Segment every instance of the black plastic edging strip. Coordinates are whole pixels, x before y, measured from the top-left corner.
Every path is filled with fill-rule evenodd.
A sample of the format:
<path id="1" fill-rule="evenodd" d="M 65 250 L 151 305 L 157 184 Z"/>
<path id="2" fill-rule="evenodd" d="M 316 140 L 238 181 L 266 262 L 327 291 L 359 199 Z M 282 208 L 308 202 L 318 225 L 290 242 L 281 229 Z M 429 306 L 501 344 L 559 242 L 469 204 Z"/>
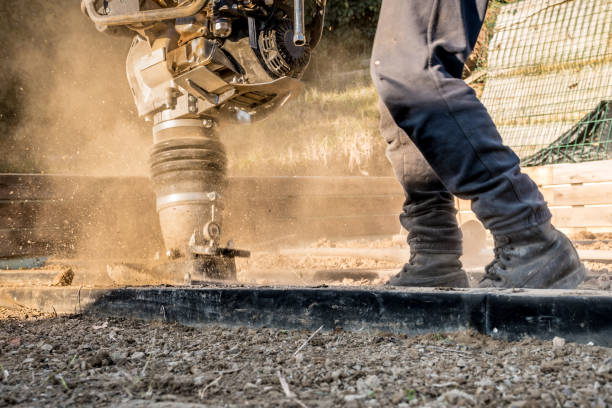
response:
<path id="1" fill-rule="evenodd" d="M 518 294 L 479 292 L 422 292 L 382 290 L 288 288 L 129 288 L 110 291 L 95 302 L 89 310 L 102 314 L 150 320 L 165 320 L 191 326 L 214 324 L 229 326 L 263 327 L 314 330 L 323 325 L 326 330 L 343 329 L 349 331 L 377 331 L 412 334 L 457 331 L 471 329 L 480 333 L 509 340 L 519 340 L 527 336 L 548 340 L 558 336 L 573 342 L 612 346 L 612 296 L 591 296 L 547 294 L 543 292 Z"/>

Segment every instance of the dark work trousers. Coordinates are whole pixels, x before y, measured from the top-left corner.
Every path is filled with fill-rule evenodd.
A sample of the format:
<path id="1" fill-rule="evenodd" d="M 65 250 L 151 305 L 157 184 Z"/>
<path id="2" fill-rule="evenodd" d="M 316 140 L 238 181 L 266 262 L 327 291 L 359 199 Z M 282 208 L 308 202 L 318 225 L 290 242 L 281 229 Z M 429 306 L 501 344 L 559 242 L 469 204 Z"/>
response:
<path id="1" fill-rule="evenodd" d="M 381 111 L 381 130 L 388 143 L 387 155 L 406 193 L 406 201 L 400 221 L 410 231 L 409 240 L 412 249 L 434 252 L 460 250 L 460 233 L 456 227 L 455 208 L 452 195 L 471 200 L 472 209 L 482 223 L 495 234 L 503 234 L 542 224 L 550 219 L 551 215 L 543 198 L 534 182 L 520 171 L 518 158 L 512 150 L 504 145 L 494 123 L 472 89 L 461 79 L 464 63 L 476 43 L 487 7 L 487 0 L 383 0 L 372 56 L 372 76 L 383 105 Z"/>

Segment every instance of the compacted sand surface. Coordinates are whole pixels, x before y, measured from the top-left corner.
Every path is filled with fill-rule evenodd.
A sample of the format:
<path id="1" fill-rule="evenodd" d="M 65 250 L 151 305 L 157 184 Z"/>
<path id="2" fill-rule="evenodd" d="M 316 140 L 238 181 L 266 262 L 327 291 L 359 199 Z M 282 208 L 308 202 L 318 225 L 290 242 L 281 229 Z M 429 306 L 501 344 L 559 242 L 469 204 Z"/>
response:
<path id="1" fill-rule="evenodd" d="M 57 317 L 0 309 L 0 406 L 96 406 L 189 408 L 198 406 L 215 407 L 325 407 L 426 406 L 603 407 L 612 405 L 612 349 L 566 343 L 561 339 L 545 342 L 532 340 L 510 343 L 471 333 L 439 334 L 412 337 L 379 333 L 317 332 L 308 342 L 311 332 L 264 329 L 207 327 L 191 328 L 172 324 L 115 319 L 102 319 L 87 315 Z"/>

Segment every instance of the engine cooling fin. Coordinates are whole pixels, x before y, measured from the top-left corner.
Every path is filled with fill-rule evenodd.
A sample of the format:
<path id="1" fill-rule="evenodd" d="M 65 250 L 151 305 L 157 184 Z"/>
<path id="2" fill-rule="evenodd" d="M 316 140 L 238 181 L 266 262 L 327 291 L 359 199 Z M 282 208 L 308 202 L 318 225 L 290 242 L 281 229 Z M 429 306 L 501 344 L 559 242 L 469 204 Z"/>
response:
<path id="1" fill-rule="evenodd" d="M 288 20 L 282 20 L 281 22 L 263 30 L 259 33 L 258 44 L 258 49 L 260 58 L 269 74 L 277 78 L 287 76 L 299 79 L 302 75 L 310 60 L 311 56 L 311 50 L 309 45 L 299 46 L 294 45 L 293 40 L 293 24 Z"/>

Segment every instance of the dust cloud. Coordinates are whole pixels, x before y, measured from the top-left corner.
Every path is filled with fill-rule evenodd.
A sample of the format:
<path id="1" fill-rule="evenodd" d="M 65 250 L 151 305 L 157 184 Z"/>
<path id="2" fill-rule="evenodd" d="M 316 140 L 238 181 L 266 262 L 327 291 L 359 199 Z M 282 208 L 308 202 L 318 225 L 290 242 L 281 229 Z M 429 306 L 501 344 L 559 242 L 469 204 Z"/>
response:
<path id="1" fill-rule="evenodd" d="M 148 149 L 151 143 L 150 128 L 137 117 L 125 74 L 125 60 L 131 38 L 111 37 L 98 32 L 94 26 L 81 12 L 78 0 L 62 1 L 35 0 L 26 2 L 19 0 L 4 0 L 0 6 L 1 15 L 0 36 L 6 49 L 2 51 L 2 73 L 0 85 L 6 90 L 0 110 L 4 124 L 0 142 L 5 158 L 1 166 L 3 171 L 37 172 L 105 176 L 146 175 Z"/>
<path id="2" fill-rule="evenodd" d="M 61 254 L 86 259 L 151 257 L 160 246 L 160 236 L 154 204 L 154 197 L 148 186 L 148 152 L 152 141 L 150 125 L 138 118 L 125 74 L 125 60 L 132 38 L 111 36 L 98 32 L 88 18 L 80 12 L 80 0 L 44 1 L 3 0 L 0 4 L 0 36 L 3 46 L 0 52 L 0 148 L 3 153 L 0 163 L 0 172 L 36 173 L 74 175 L 67 184 L 52 183 L 46 193 L 54 198 L 43 205 L 26 211 L 36 211 L 35 224 L 24 226 L 40 232 L 40 239 L 59 240 L 65 249 Z M 103 178 L 139 176 L 120 180 Z M 81 176 L 95 176 L 86 180 Z M 53 232 L 46 232 L 51 225 Z"/>
<path id="3" fill-rule="evenodd" d="M 26 172 L 108 177 L 147 176 L 148 152 L 152 142 L 150 126 L 138 117 L 125 75 L 125 61 L 131 39 L 100 34 L 91 22 L 81 13 L 78 0 L 49 1 L 45 0 L 5 0 L 0 3 L 0 36 L 5 46 L 0 52 L 2 67 L 0 75 L 0 148 L 4 154 L 0 164 L 0 172 Z M 378 134 L 376 95 L 367 75 L 367 56 L 339 50 L 324 43 L 306 79 L 306 90 L 300 98 L 259 125 L 221 128 L 223 141 L 227 144 L 232 175 L 278 176 L 282 175 L 390 175 L 391 171 L 384 157 L 384 143 Z M 129 183 L 123 187 L 96 182 L 93 187 L 81 188 L 76 195 L 66 194 L 65 187 L 73 193 L 73 186 L 56 186 L 55 195 L 69 200 L 61 206 L 54 204 L 42 209 L 39 219 L 50 218 L 60 211 L 59 221 L 69 225 L 66 230 L 72 237 L 74 257 L 115 258 L 151 257 L 160 242 L 153 195 L 142 188 L 136 194 Z M 354 75 L 337 79 L 336 75 L 343 71 L 353 71 Z M 239 243 L 251 244 L 239 236 L 231 236 Z M 298 202 L 296 212 L 305 204 Z"/>

